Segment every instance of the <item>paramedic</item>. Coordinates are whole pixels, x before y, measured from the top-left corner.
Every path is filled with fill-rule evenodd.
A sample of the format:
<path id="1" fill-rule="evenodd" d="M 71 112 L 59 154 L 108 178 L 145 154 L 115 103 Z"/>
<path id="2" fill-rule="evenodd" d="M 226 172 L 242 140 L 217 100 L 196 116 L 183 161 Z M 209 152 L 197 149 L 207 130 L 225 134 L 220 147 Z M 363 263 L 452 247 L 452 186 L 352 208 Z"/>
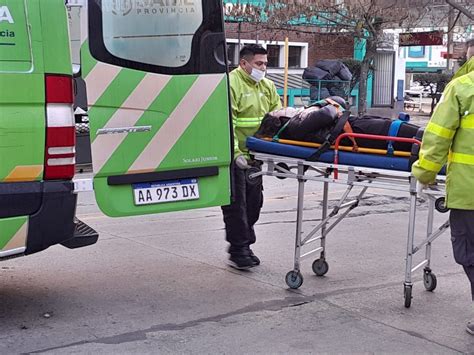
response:
<path id="1" fill-rule="evenodd" d="M 260 260 L 253 253 L 249 246 L 256 241 L 254 226 L 258 219 L 263 202 L 262 184 L 261 180 L 256 184 L 249 184 L 245 177 L 245 172 L 253 163 L 246 147 L 246 138 L 253 135 L 257 130 L 263 117 L 267 112 L 272 111 L 281 107 L 280 99 L 273 82 L 265 78 L 267 63 L 267 51 L 258 44 L 245 45 L 241 50 L 239 66 L 229 74 L 231 105 L 234 135 L 234 162 L 231 167 L 232 191 L 232 200 L 230 205 L 222 207 L 226 236 L 226 240 L 230 243 L 229 250 L 229 265 L 238 269 L 247 269 L 260 264 Z"/>
<path id="2" fill-rule="evenodd" d="M 474 192 L 474 144 L 474 56 L 471 56 L 462 68 L 465 74 L 456 76 L 447 86 L 425 130 L 421 147 L 419 159 L 412 167 L 412 172 L 422 185 L 434 182 L 436 175 L 447 161 L 446 199 L 447 207 L 451 209 L 450 215 L 451 237 L 454 257 L 457 263 L 463 266 L 471 285 L 472 298 L 474 302 Z M 474 335 L 474 322 L 469 322 L 466 329 L 469 333 Z M 474 41 L 470 49 L 470 55 L 474 54 Z"/>

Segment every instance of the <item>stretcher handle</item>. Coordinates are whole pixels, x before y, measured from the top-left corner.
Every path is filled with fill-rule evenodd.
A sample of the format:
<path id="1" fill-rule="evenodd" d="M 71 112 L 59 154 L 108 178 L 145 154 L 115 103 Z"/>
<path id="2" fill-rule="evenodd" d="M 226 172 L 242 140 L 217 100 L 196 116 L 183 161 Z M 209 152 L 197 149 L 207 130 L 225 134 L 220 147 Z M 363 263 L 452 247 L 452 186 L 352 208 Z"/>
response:
<path id="1" fill-rule="evenodd" d="M 376 135 L 357 133 L 341 133 L 337 138 L 334 145 L 334 164 L 338 164 L 338 156 L 340 142 L 343 138 L 347 137 L 362 138 L 376 140 L 383 140 L 388 141 L 403 142 L 421 145 L 421 141 L 414 138 L 398 137 L 390 136 Z M 338 173 L 336 169 L 334 175 L 337 180 Z"/>

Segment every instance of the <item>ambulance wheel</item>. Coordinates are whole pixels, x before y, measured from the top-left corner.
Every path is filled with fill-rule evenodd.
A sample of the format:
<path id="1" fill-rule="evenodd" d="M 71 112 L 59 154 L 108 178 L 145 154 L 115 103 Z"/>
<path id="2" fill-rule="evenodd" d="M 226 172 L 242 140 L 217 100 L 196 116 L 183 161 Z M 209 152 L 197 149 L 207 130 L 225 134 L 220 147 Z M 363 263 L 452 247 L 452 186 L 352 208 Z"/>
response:
<path id="1" fill-rule="evenodd" d="M 437 285 L 437 279 L 435 275 L 430 271 L 426 271 L 425 269 L 423 277 L 424 286 L 427 291 L 432 291 L 436 289 Z"/>
<path id="2" fill-rule="evenodd" d="M 406 308 L 410 308 L 411 304 L 412 294 L 412 286 L 410 285 L 404 285 L 404 299 L 405 297 L 404 305 Z"/>
<path id="3" fill-rule="evenodd" d="M 292 289 L 298 289 L 303 283 L 303 278 L 302 274 L 298 271 L 296 271 L 292 270 L 287 273 L 285 279 L 287 285 Z"/>
<path id="4" fill-rule="evenodd" d="M 328 271 L 328 264 L 325 260 L 321 259 L 317 259 L 313 262 L 312 267 L 312 269 L 314 273 L 318 276 L 324 276 Z"/>
<path id="5" fill-rule="evenodd" d="M 261 172 L 260 171 L 260 169 L 256 167 L 251 167 L 245 171 L 245 175 L 247 182 L 251 185 L 256 185 L 261 182 L 262 177 L 260 176 L 254 177 L 250 177 L 250 175 Z"/>
<path id="6" fill-rule="evenodd" d="M 435 208 L 438 212 L 443 213 L 449 212 L 447 211 L 450 210 L 446 207 L 445 202 L 445 197 L 441 197 L 435 200 Z"/>
<path id="7" fill-rule="evenodd" d="M 275 165 L 285 170 L 290 171 L 290 170 L 289 166 L 285 163 L 278 163 Z M 277 176 L 278 179 L 286 179 L 286 177 Z M 283 173 L 285 172 L 279 171 L 281 170 L 276 170 L 276 172 Z"/>

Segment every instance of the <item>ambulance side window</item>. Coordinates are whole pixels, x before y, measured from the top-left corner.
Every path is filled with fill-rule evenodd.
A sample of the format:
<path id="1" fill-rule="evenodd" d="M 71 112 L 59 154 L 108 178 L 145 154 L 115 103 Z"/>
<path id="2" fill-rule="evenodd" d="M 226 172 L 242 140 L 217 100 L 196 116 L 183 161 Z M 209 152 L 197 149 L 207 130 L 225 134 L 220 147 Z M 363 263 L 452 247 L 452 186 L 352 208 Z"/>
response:
<path id="1" fill-rule="evenodd" d="M 168 74 L 190 74 L 208 72 L 221 72 L 225 71 L 224 61 L 220 62 L 219 57 L 221 51 L 224 59 L 224 50 L 220 48 L 220 40 L 224 39 L 221 21 L 215 21 L 216 9 L 221 12 L 221 7 L 214 7 L 220 1 L 188 0 L 164 1 L 153 1 L 145 0 L 137 1 L 95 0 L 89 2 L 89 42 L 91 53 L 96 59 L 108 63 L 139 70 Z"/>

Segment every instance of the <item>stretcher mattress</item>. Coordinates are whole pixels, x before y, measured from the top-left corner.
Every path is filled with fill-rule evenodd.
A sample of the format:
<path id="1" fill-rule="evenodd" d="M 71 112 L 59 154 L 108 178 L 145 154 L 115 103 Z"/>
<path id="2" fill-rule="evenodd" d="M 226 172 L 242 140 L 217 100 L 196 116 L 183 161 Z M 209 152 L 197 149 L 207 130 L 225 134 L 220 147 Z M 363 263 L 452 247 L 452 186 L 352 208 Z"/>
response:
<path id="1" fill-rule="evenodd" d="M 351 166 L 360 166 L 374 168 L 410 172 L 409 157 L 402 157 L 372 154 L 339 151 L 339 164 Z M 317 149 L 313 148 L 267 141 L 253 137 L 248 137 L 246 143 L 249 150 L 262 153 L 304 159 L 308 159 L 311 155 L 315 153 Z M 334 150 L 329 150 L 321 155 L 318 161 L 328 163 L 334 163 Z"/>

